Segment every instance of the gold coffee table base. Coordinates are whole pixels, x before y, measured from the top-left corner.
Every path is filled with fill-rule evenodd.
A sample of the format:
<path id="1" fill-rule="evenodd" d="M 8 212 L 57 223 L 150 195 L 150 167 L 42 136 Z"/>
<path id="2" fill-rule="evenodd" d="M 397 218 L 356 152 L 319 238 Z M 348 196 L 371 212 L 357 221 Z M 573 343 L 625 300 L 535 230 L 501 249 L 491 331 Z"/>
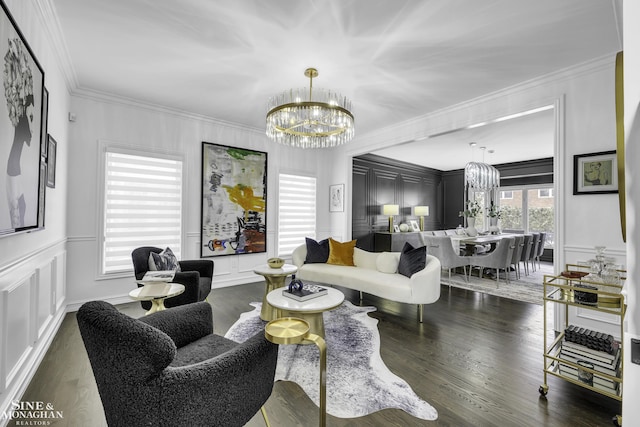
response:
<path id="1" fill-rule="evenodd" d="M 305 341 L 313 343 L 318 347 L 320 354 L 320 393 L 319 426 L 326 427 L 326 343 L 324 339 L 316 334 L 310 333 L 310 326 L 308 322 L 302 319 L 291 317 L 284 317 L 269 322 L 265 327 L 265 338 L 270 341 L 276 344 L 286 345 L 291 344 L 300 344 Z"/>

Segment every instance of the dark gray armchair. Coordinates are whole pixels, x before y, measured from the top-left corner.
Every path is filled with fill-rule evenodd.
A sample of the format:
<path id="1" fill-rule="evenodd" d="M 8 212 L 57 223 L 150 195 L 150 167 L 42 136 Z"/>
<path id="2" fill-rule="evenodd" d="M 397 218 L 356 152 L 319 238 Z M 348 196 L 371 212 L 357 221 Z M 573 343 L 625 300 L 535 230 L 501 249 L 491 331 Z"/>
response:
<path id="1" fill-rule="evenodd" d="M 213 261 L 198 259 L 196 260 L 189 260 L 179 261 L 181 272 L 176 273 L 173 282 L 185 285 L 185 291 L 180 295 L 167 299 L 164 303 L 166 308 L 202 301 L 206 299 L 211 290 L 214 266 Z M 163 250 L 157 247 L 146 246 L 135 249 L 132 253 L 132 258 L 136 280 L 141 280 L 146 272 L 149 271 L 149 257 L 151 252 L 159 253 Z M 142 306 L 146 311 L 151 308 L 151 301 L 141 301 Z M 138 283 L 138 287 L 144 286 Z"/>
<path id="2" fill-rule="evenodd" d="M 243 426 L 257 413 L 269 397 L 273 388 L 278 346 L 268 341 L 262 331 L 241 344 L 213 334 L 212 308 L 206 301 L 168 309 L 139 319 L 130 318 L 105 301 L 92 301 L 82 305 L 77 314 L 78 323 L 102 401 L 107 422 L 111 426 Z"/>

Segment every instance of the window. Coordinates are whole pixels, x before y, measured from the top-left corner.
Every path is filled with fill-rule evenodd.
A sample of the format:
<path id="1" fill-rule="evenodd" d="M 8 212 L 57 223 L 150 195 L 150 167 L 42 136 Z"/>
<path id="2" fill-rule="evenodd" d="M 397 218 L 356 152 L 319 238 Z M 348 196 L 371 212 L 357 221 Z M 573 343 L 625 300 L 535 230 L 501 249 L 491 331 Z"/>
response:
<path id="1" fill-rule="evenodd" d="M 518 188 L 514 187 L 508 190 L 501 190 L 500 208 L 502 213 L 500 221 L 500 225 L 502 229 L 521 229 L 527 232 L 546 232 L 545 248 L 553 248 L 554 240 L 554 201 L 553 188 L 548 186 L 543 187 L 537 186 L 527 186 Z M 506 193 L 510 193 L 512 197 L 508 198 L 503 197 Z"/>
<path id="2" fill-rule="evenodd" d="M 170 247 L 179 260 L 181 255 L 182 215 L 182 161 L 168 156 L 139 155 L 131 154 L 131 150 L 118 150 L 108 146 L 105 151 L 104 170 L 103 239 L 102 244 L 101 275 L 132 271 L 131 253 L 136 247 L 145 246 Z"/>
<path id="3" fill-rule="evenodd" d="M 500 194 L 500 199 L 503 200 L 508 200 L 513 199 L 513 191 L 501 191 Z"/>
<path id="4" fill-rule="evenodd" d="M 278 256 L 286 256 L 291 254 L 294 249 L 305 242 L 305 237 L 316 238 L 316 178 L 296 175 L 280 174 L 278 188 L 279 195 L 278 200 Z"/>
<path id="5" fill-rule="evenodd" d="M 549 188 L 545 188 L 543 189 L 539 189 L 538 192 L 538 198 L 552 198 L 553 196 L 553 189 Z"/>

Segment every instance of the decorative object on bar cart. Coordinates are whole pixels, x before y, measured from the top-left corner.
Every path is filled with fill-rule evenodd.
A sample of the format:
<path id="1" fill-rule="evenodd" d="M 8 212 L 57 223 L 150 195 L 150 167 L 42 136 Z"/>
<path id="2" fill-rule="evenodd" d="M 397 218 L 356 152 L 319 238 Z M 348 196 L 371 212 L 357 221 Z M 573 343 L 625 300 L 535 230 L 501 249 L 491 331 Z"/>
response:
<path id="1" fill-rule="evenodd" d="M 475 227 L 475 223 L 476 217 L 480 212 L 481 208 L 477 201 L 473 200 L 469 200 L 465 202 L 465 210 L 459 212 L 459 217 L 465 217 L 467 222 L 466 234 L 471 237 L 477 236 L 478 232 Z"/>
<path id="2" fill-rule="evenodd" d="M 584 262 L 579 262 L 578 264 L 588 268 L 589 272 L 583 279 L 599 292 L 590 294 L 584 293 L 583 297 L 595 297 L 597 301 L 578 301 L 582 303 L 591 303 L 600 306 L 619 307 L 621 299 L 617 294 L 620 294 L 623 277 L 621 273 L 622 266 L 617 263 L 615 258 L 603 255 L 607 247 L 603 246 L 595 246 L 595 257 Z M 580 300 L 579 292 L 576 291 L 576 299 Z M 603 295 L 602 292 L 615 294 L 613 295 Z"/>

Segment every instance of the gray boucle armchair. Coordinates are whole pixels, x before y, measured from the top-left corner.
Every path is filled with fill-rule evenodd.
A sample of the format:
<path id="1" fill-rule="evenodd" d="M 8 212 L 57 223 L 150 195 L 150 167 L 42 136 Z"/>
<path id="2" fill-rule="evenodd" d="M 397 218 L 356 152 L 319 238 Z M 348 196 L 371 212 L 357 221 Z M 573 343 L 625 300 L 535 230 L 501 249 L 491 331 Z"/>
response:
<path id="1" fill-rule="evenodd" d="M 173 282 L 185 285 L 185 291 L 181 294 L 167 299 L 164 303 L 167 308 L 201 301 L 206 299 L 211 290 L 214 267 L 214 263 L 210 260 L 197 259 L 178 261 L 181 271 L 176 273 Z M 132 253 L 132 258 L 135 276 L 136 280 L 141 280 L 149 269 L 149 256 L 151 252 L 160 253 L 163 249 L 150 246 L 143 246 L 135 249 Z M 141 305 L 146 311 L 151 308 L 151 301 L 141 301 Z M 143 286 L 140 282 L 137 287 Z"/>
<path id="2" fill-rule="evenodd" d="M 102 301 L 92 301 L 82 305 L 77 314 L 78 324 L 100 394 L 107 422 L 111 426 L 243 426 L 258 412 L 272 392 L 277 358 L 277 346 L 266 340 L 262 331 L 240 344 L 213 333 L 213 318 L 210 304 L 201 302 L 168 309 L 136 320 L 121 313 L 109 303 Z"/>

